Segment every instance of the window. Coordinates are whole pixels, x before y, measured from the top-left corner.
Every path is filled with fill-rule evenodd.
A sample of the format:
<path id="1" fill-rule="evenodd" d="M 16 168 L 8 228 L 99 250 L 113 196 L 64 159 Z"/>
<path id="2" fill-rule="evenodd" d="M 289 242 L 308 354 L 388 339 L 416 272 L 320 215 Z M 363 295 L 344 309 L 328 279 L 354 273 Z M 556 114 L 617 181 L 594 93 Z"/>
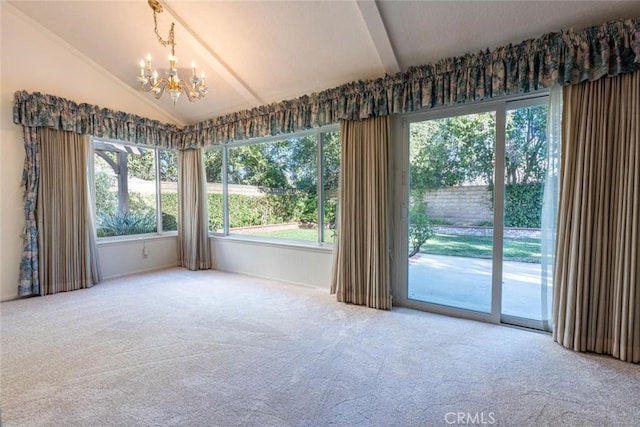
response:
<path id="1" fill-rule="evenodd" d="M 223 233 L 223 192 L 222 177 L 223 153 L 222 149 L 217 147 L 204 152 L 204 161 L 207 185 L 208 203 L 208 211 L 209 231 L 216 233 Z"/>
<path id="2" fill-rule="evenodd" d="M 321 134 L 322 154 L 322 180 L 323 184 L 322 193 L 322 208 L 323 224 L 321 242 L 333 242 L 335 237 L 336 216 L 338 203 L 338 198 L 339 180 L 341 160 L 341 153 L 340 136 L 339 131 L 334 131 Z"/>
<path id="3" fill-rule="evenodd" d="M 177 155 L 176 151 L 170 150 L 158 150 L 160 185 L 160 201 L 162 216 L 162 229 L 158 231 L 177 231 L 178 205 L 178 170 Z"/>
<path id="4" fill-rule="evenodd" d="M 302 137 L 234 147 L 228 149 L 228 160 L 227 177 L 229 200 L 229 233 L 317 241 L 316 225 L 318 216 L 317 197 L 317 142 L 314 134 Z"/>
<path id="5" fill-rule="evenodd" d="M 304 242 L 331 243 L 335 236 L 336 213 L 338 202 L 338 182 L 340 170 L 340 136 L 336 126 L 294 134 L 280 138 L 266 138 L 209 147 L 202 153 L 206 179 L 209 231 L 220 235 L 239 235 Z M 112 141 L 93 139 L 96 219 L 97 233 L 100 238 L 178 231 L 178 164 L 176 151 Z"/>
<path id="6" fill-rule="evenodd" d="M 224 232 L 226 219 L 226 234 L 315 242 L 333 242 L 340 166 L 340 143 L 339 132 L 334 127 L 311 132 L 294 134 L 284 138 L 272 138 L 234 143 L 219 147 L 213 147 L 204 153 L 208 190 L 210 232 Z"/>
<path id="7" fill-rule="evenodd" d="M 154 233 L 177 230 L 178 205 L 177 194 L 177 159 L 174 151 L 94 139 L 93 145 L 96 224 L 98 237 L 110 237 Z"/>

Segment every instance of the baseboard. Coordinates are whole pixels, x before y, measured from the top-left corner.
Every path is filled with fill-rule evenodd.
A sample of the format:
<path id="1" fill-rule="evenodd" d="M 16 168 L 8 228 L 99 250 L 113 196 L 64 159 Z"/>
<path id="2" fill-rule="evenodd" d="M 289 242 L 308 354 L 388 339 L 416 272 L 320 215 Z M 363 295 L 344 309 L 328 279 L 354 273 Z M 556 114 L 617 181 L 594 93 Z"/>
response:
<path id="1" fill-rule="evenodd" d="M 6 297 L 2 297 L 4 298 L 0 299 L 0 302 L 6 302 L 18 300 L 23 298 L 27 298 L 29 296 L 21 297 L 16 294 L 17 295 Z"/>
<path id="2" fill-rule="evenodd" d="M 123 277 L 146 273 L 173 268 L 181 266 L 177 263 L 175 264 L 169 264 L 161 266 L 157 266 L 139 270 L 118 274 L 107 276 L 103 276 L 102 280 L 104 281 Z"/>
<path id="3" fill-rule="evenodd" d="M 323 290 L 329 291 L 329 286 L 325 287 L 320 287 L 312 285 L 305 283 L 291 281 L 275 277 L 272 277 L 240 271 L 216 267 L 215 270 L 252 277 L 262 279 L 280 282 L 284 284 L 312 289 Z"/>

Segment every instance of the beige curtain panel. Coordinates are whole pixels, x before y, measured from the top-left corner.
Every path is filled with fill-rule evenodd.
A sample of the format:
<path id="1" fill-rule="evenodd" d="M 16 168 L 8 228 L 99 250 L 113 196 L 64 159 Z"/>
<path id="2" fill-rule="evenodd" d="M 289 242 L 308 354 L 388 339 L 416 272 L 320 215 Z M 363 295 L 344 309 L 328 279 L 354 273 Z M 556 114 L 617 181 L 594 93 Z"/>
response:
<path id="1" fill-rule="evenodd" d="M 179 189 L 178 193 L 179 203 L 178 239 L 180 265 L 191 270 L 211 269 L 211 254 L 208 236 L 208 223 L 207 202 L 206 179 L 201 149 L 190 149 L 178 151 L 179 173 L 178 181 Z"/>
<path id="2" fill-rule="evenodd" d="M 40 295 L 44 295 L 90 287 L 102 279 L 97 254 L 97 249 L 88 179 L 89 137 L 70 132 L 45 129 L 38 129 L 38 138 L 41 168 L 38 190 L 36 216 L 38 231 Z"/>
<path id="3" fill-rule="evenodd" d="M 561 344 L 577 351 L 589 351 L 607 354 L 626 361 L 640 363 L 640 72 L 564 87 L 562 167 L 554 296 L 554 339 Z"/>
<path id="4" fill-rule="evenodd" d="M 331 293 L 336 294 L 339 301 L 383 309 L 391 309 L 388 246 L 388 161 L 389 119 L 385 116 L 356 122 L 350 121 L 342 121 L 340 130 L 342 141 L 342 159 L 340 183 L 339 208 L 337 224 L 338 231 L 335 243 Z"/>

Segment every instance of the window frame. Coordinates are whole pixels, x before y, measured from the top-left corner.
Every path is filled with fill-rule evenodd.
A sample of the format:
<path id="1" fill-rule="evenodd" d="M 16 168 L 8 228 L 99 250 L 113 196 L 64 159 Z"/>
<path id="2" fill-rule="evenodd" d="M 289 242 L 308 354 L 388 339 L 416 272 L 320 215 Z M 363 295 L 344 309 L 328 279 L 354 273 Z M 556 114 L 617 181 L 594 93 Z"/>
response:
<path id="1" fill-rule="evenodd" d="M 88 175 L 90 180 L 91 202 L 91 212 L 95 225 L 94 230 L 98 244 L 125 241 L 145 240 L 152 238 L 158 238 L 169 237 L 178 235 L 178 230 L 173 230 L 165 231 L 162 227 L 162 209 L 159 154 L 160 150 L 177 152 L 178 150 L 146 144 L 137 144 L 110 138 L 106 138 L 91 136 L 89 153 L 90 159 L 88 162 Z M 155 189 L 156 228 L 156 232 L 104 237 L 98 237 L 97 232 L 96 189 L 95 169 L 95 142 L 103 142 L 131 146 L 153 151 L 154 159 Z"/>
<path id="2" fill-rule="evenodd" d="M 540 105 L 548 102 L 549 90 L 545 89 L 525 94 L 517 94 L 496 99 L 460 105 L 443 106 L 427 111 L 422 111 L 400 115 L 394 130 L 394 137 L 402 143 L 394 154 L 397 169 L 395 173 L 393 189 L 389 196 L 397 205 L 392 215 L 394 219 L 393 229 L 396 234 L 392 269 L 394 301 L 401 306 L 448 316 L 459 317 L 497 324 L 507 324 L 543 330 L 538 321 L 517 319 L 502 313 L 502 291 L 504 231 L 505 185 L 504 179 L 505 169 L 506 117 L 508 111 Z M 496 112 L 496 138 L 494 156 L 494 203 L 493 210 L 502 214 L 494 214 L 493 239 L 501 244 L 494 243 L 492 261 L 491 309 L 488 313 L 416 300 L 408 298 L 408 265 L 407 261 L 408 235 L 408 195 L 407 191 L 409 178 L 409 126 L 415 122 L 441 119 L 463 115 L 481 113 L 490 111 Z"/>
<path id="3" fill-rule="evenodd" d="M 324 233 L 324 208 L 325 200 L 323 167 L 324 161 L 324 141 L 323 134 L 341 131 L 338 123 L 303 131 L 285 134 L 234 141 L 224 144 L 207 147 L 204 150 L 222 150 L 222 168 L 223 214 L 223 232 L 213 232 L 209 229 L 209 237 L 244 241 L 277 246 L 304 248 L 321 248 L 325 247 L 329 250 L 333 248 L 333 243 L 329 241 L 323 241 Z M 317 235 L 315 241 L 251 235 L 229 234 L 228 159 L 228 149 L 299 138 L 312 135 L 316 136 L 316 180 L 317 208 Z"/>

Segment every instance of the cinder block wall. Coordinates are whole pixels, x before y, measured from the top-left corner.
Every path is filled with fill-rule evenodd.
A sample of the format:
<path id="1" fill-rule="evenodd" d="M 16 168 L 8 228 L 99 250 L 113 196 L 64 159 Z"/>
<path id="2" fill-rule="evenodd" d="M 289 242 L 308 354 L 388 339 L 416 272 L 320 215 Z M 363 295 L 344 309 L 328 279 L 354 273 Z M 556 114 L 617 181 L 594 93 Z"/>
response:
<path id="1" fill-rule="evenodd" d="M 455 225 L 478 225 L 480 222 L 493 220 L 491 193 L 486 186 L 460 186 L 458 187 L 451 187 L 434 190 L 430 190 L 425 193 L 425 199 L 427 202 L 427 212 L 430 217 L 436 219 L 443 220 Z"/>

